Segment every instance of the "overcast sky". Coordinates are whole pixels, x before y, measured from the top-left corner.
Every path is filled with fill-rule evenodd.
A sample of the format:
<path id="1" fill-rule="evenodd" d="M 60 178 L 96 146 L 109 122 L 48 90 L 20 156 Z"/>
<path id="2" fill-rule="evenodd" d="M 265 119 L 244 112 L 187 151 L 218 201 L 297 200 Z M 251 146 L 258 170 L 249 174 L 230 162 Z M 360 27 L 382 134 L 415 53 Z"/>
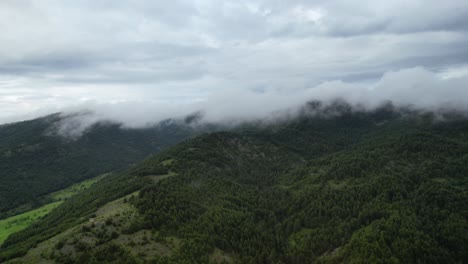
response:
<path id="1" fill-rule="evenodd" d="M 462 0 L 323 1 L 277 0 L 192 0 L 151 1 L 135 0 L 0 0 L 0 123 L 10 122 L 64 110 L 69 111 L 86 108 L 96 110 L 101 116 L 132 123 L 136 125 L 192 111 L 197 108 L 206 108 L 213 119 L 240 118 L 247 116 L 261 117 L 267 113 L 312 99 L 342 96 L 351 100 L 381 100 L 388 99 L 428 106 L 440 103 L 468 105 L 468 74 L 468 1 Z"/>

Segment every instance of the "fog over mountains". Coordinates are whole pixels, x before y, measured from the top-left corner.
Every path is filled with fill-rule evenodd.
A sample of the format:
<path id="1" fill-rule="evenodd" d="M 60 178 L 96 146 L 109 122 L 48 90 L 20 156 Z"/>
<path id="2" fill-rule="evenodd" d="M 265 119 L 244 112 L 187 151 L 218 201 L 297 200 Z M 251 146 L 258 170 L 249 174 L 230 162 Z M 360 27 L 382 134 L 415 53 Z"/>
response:
<path id="1" fill-rule="evenodd" d="M 375 83 L 369 84 L 334 81 L 325 82 L 312 88 L 292 91 L 276 90 L 255 91 L 243 89 L 233 90 L 227 90 L 211 95 L 205 100 L 180 105 L 167 103 L 140 101 L 102 104 L 98 103 L 86 103 L 65 109 L 61 114 L 69 117 L 63 120 L 59 131 L 69 134 L 79 134 L 92 124 L 99 121 L 108 121 L 121 123 L 126 127 L 138 128 L 153 125 L 163 120 L 170 119 L 182 120 L 188 116 L 195 114 L 199 117 L 197 123 L 208 123 L 237 124 L 241 122 L 258 121 L 268 122 L 280 120 L 296 116 L 308 101 L 320 101 L 325 105 L 332 103 L 337 100 L 347 102 L 357 110 L 372 110 L 390 101 L 394 106 L 437 113 L 441 111 L 457 111 L 464 115 L 468 108 L 468 76 L 458 77 L 447 77 L 439 76 L 423 68 L 412 68 L 387 73 Z"/>
<path id="2" fill-rule="evenodd" d="M 431 109 L 442 107 L 463 108 L 467 105 L 468 54 L 466 49 L 468 22 L 468 8 L 465 1 L 364 1 L 351 4 L 346 1 L 216 1 L 212 0 L 174 1 L 170 4 L 147 1 L 82 1 L 78 2 L 49 0 L 45 1 L 26 0 L 22 1 L 1 1 L 0 6 L 0 101 L 0 123 L 13 122 L 59 112 L 68 113 L 86 111 L 95 112 L 84 123 L 105 119 L 121 122 L 132 127 L 144 126 L 170 117 L 174 118 L 201 111 L 206 121 L 264 119 L 286 109 L 292 110 L 307 101 L 339 98 L 371 108 L 388 99 L 398 104 Z"/>
<path id="3" fill-rule="evenodd" d="M 0 263 L 410 263 L 468 263 L 468 0 L 406 0 L 180 0 L 162 1 L 140 0 L 0 0 Z"/>

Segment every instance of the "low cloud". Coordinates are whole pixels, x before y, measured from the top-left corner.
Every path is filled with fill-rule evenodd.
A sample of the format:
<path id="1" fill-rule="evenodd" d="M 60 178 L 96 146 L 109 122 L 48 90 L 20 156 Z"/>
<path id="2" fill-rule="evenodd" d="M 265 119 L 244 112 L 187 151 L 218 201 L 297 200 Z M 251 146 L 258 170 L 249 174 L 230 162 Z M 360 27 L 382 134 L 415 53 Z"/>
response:
<path id="1" fill-rule="evenodd" d="M 384 100 L 430 108 L 444 104 L 464 108 L 465 88 L 468 60 L 468 7 L 465 0 L 437 1 L 399 1 L 293 0 L 287 1 L 241 0 L 237 1 L 205 0 L 160 2 L 143 0 L 123 1 L 2 0 L 0 7 L 0 123 L 19 121 L 57 112 L 69 113 L 91 110 L 83 124 L 106 119 L 122 122 L 128 127 L 141 127 L 168 118 L 182 118 L 187 114 L 201 111 L 206 121 L 230 121 L 277 118 L 280 112 L 292 112 L 308 100 L 320 99 L 328 101 L 338 97 L 370 108 Z"/>
<path id="2" fill-rule="evenodd" d="M 107 103 L 86 102 L 63 110 L 62 115 L 67 117 L 60 128 L 63 134 L 75 136 L 85 131 L 87 127 L 99 121 L 107 121 L 121 123 L 125 127 L 133 128 L 150 126 L 167 119 L 181 120 L 194 113 L 200 113 L 199 123 L 211 123 L 234 124 L 247 121 L 272 121 L 291 117 L 299 113 L 300 109 L 308 102 L 318 100 L 326 104 L 338 100 L 343 100 L 352 105 L 365 110 L 372 110 L 389 101 L 398 107 L 407 107 L 427 111 L 447 110 L 468 111 L 468 75 L 452 78 L 443 78 L 447 75 L 436 74 L 423 68 L 411 68 L 398 71 L 385 73 L 379 80 L 373 83 L 352 83 L 341 81 L 331 81 L 306 89 L 287 90 L 271 89 L 261 90 L 243 89 L 232 89 L 212 94 L 205 99 L 200 101 L 175 104 L 153 101 L 143 101 Z"/>

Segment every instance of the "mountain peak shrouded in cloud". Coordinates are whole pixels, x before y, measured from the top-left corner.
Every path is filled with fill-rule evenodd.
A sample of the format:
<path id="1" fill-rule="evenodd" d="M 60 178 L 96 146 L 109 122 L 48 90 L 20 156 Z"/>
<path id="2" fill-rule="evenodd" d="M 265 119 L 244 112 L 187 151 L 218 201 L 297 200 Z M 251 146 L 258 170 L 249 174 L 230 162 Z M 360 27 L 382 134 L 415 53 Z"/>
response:
<path id="1" fill-rule="evenodd" d="M 292 114 L 305 103 L 312 100 L 332 101 L 338 98 L 371 110 L 386 100 L 395 104 L 426 109 L 450 108 L 466 110 L 468 103 L 468 51 L 468 4 L 464 1 L 353 1 L 229 1 L 205 0 L 160 2 L 150 1 L 107 1 L 7 0 L 0 3 L 0 123 L 12 122 L 57 112 L 69 113 L 90 111 L 83 126 L 101 119 L 120 122 L 129 127 L 147 126 L 169 118 L 183 118 L 194 113 L 203 114 L 190 116 L 199 121 L 217 122 L 226 120 L 230 122 L 277 118 L 280 113 Z"/>
<path id="2" fill-rule="evenodd" d="M 456 112 L 463 115 L 468 112 L 468 91 L 466 87 L 468 76 L 457 78 L 442 78 L 423 68 L 412 68 L 384 74 L 382 78 L 372 84 L 354 83 L 339 81 L 331 81 L 306 89 L 292 91 L 288 90 L 262 90 L 234 89 L 216 93 L 201 101 L 182 104 L 171 104 L 153 103 L 146 101 L 111 103 L 93 103 L 81 104 L 65 109 L 62 113 L 63 118 L 56 128 L 58 133 L 66 136 L 75 137 L 80 135 L 88 128 L 94 124 L 101 121 L 123 124 L 123 127 L 135 128 L 153 126 L 164 120 L 171 120 L 193 126 L 212 123 L 225 126 L 236 125 L 245 122 L 270 122 L 283 121 L 306 113 L 310 116 L 333 116 L 341 114 L 344 107 L 352 111 L 372 111 L 390 105 L 396 110 L 401 109 L 423 112 L 431 112 L 442 119 L 445 113 Z"/>

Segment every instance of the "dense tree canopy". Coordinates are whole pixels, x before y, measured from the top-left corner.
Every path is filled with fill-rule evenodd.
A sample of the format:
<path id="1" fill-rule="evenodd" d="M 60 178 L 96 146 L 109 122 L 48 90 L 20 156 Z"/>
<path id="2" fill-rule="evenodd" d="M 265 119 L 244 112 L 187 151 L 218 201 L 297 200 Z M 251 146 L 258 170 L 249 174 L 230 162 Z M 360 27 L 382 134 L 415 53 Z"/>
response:
<path id="1" fill-rule="evenodd" d="M 80 238 L 65 242 L 70 247 L 74 247 L 77 255 L 69 255 L 59 250 L 49 259 L 65 263 L 77 261 L 96 263 L 107 257 L 110 262 L 140 263 L 145 260 L 161 263 L 202 263 L 211 262 L 266 263 L 460 263 L 468 261 L 468 197 L 467 186 L 468 164 L 468 123 L 465 119 L 438 122 L 429 116 L 413 115 L 404 117 L 386 109 L 371 113 L 357 113 L 347 112 L 335 117 L 302 117 L 286 123 L 264 126 L 244 127 L 235 132 L 221 132 L 199 136 L 165 151 L 118 175 L 110 176 L 95 186 L 65 203 L 49 215 L 29 228 L 10 237 L 1 248 L 0 260 L 22 255 L 36 244 L 86 220 L 101 205 L 139 189 L 139 194 L 128 202 L 138 213 L 131 226 L 121 233 L 137 235 L 146 230 L 155 234 L 155 241 L 166 241 L 175 237 L 179 242 L 171 250 L 171 254 L 148 257 L 132 254 L 131 248 L 144 247 L 144 242 L 128 247 L 116 244 L 118 234 L 99 240 L 99 232 L 90 227 L 75 234 L 95 236 L 97 242 L 79 247 Z M 120 222 L 119 216 L 108 221 Z"/>
<path id="2" fill-rule="evenodd" d="M 0 219 L 17 212 L 17 210 L 9 211 L 22 205 L 26 209 L 40 205 L 49 193 L 62 189 L 72 184 L 98 175 L 107 172 L 120 169 L 140 161 L 149 155 L 157 152 L 166 147 L 177 143 L 193 134 L 191 128 L 170 123 L 147 129 L 122 129 L 120 125 L 108 123 L 99 123 L 90 128 L 79 138 L 71 138 L 56 134 L 54 128 L 59 122 L 66 122 L 58 114 L 47 117 L 29 121 L 0 126 Z"/>

